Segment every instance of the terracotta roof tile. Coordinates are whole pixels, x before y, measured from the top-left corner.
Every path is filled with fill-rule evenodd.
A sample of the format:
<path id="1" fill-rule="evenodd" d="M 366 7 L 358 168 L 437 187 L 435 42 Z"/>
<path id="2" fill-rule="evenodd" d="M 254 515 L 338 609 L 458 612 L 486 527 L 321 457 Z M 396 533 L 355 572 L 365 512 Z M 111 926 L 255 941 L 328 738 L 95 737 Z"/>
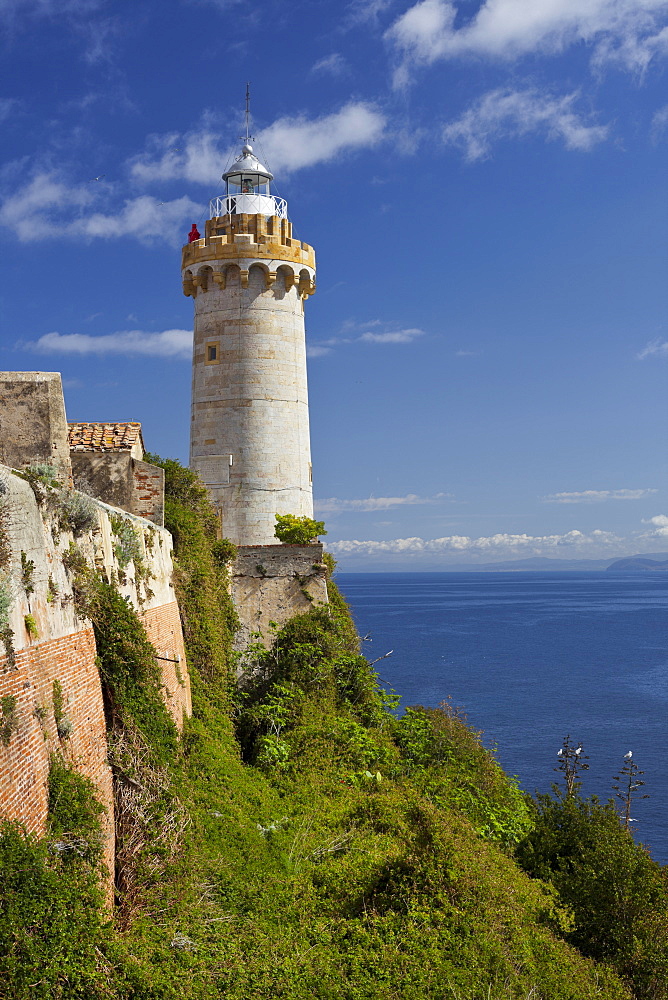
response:
<path id="1" fill-rule="evenodd" d="M 70 451 L 129 451 L 138 444 L 144 450 L 140 422 L 97 423 L 89 422 L 68 423 Z"/>

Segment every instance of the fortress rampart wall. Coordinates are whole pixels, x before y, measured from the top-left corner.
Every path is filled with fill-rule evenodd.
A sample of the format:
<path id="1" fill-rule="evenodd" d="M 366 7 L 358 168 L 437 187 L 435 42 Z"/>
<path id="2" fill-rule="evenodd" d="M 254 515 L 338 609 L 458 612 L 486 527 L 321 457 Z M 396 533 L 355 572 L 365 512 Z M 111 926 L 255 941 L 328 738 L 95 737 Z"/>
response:
<path id="1" fill-rule="evenodd" d="M 20 821 L 31 834 L 43 835 L 47 826 L 49 758 L 59 753 L 71 766 L 94 781 L 100 802 L 105 806 L 105 852 L 108 869 L 113 873 L 114 843 L 114 820 L 111 770 L 108 763 L 104 705 L 92 625 L 78 609 L 74 591 L 74 571 L 66 567 L 74 551 L 109 580 L 117 581 L 119 591 L 138 610 L 157 653 L 167 705 L 179 729 L 191 708 L 189 681 L 179 615 L 172 583 L 172 541 L 169 532 L 141 518 L 89 498 L 94 513 L 92 529 L 76 536 L 63 528 L 57 491 L 52 491 L 39 503 L 29 483 L 7 468 L 0 466 L 0 591 L 12 595 L 7 632 L 9 651 L 0 646 L 0 696 L 2 707 L 0 750 L 0 817 Z M 119 525 L 133 530 L 138 554 L 137 562 L 120 557 Z"/>

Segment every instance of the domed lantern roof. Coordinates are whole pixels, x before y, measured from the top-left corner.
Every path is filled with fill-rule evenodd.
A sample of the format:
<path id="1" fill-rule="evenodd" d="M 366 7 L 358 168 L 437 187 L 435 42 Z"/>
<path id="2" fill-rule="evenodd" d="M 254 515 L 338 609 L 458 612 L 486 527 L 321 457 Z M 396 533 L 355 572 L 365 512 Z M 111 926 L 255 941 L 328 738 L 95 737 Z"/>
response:
<path id="1" fill-rule="evenodd" d="M 258 159 L 253 152 L 252 146 L 247 143 L 242 147 L 241 155 L 237 157 L 230 169 L 221 176 L 227 183 L 236 181 L 237 176 L 250 174 L 255 175 L 257 183 L 268 182 L 273 180 L 273 175 Z"/>

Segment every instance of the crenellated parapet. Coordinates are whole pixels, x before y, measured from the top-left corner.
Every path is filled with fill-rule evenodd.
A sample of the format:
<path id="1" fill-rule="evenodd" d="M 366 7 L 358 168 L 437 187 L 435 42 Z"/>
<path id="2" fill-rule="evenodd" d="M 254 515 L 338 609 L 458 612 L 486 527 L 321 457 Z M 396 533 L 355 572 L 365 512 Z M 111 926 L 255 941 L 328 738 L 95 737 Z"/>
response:
<path id="1" fill-rule="evenodd" d="M 278 258 L 242 258 L 237 256 L 233 261 L 228 261 L 216 259 L 214 263 L 207 261 L 197 263 L 183 271 L 183 294 L 194 298 L 198 295 L 217 288 L 223 290 L 236 284 L 243 288 L 253 287 L 260 291 L 274 290 L 288 292 L 294 287 L 299 297 L 306 299 L 315 292 L 315 277 L 313 268 L 303 266 L 299 268 Z"/>
<path id="2" fill-rule="evenodd" d="M 312 246 L 293 238 L 290 220 L 273 216 L 239 214 L 231 216 L 215 217 L 206 222 L 205 237 L 183 246 L 182 257 L 182 269 L 190 269 L 203 262 L 214 260 L 235 260 L 241 256 L 254 259 L 267 260 L 274 259 L 315 270 L 315 254 Z"/>

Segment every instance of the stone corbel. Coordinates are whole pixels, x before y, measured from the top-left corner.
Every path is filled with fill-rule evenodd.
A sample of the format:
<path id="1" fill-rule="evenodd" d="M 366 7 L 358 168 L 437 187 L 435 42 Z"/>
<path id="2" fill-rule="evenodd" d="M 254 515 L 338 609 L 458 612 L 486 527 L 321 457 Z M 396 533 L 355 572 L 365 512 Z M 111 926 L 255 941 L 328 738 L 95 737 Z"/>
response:
<path id="1" fill-rule="evenodd" d="M 274 285 L 276 281 L 277 275 L 277 271 L 266 271 L 266 288 L 271 289 Z"/>
<path id="2" fill-rule="evenodd" d="M 221 272 L 215 271 L 213 274 L 213 281 L 218 285 L 220 289 L 226 289 L 226 277 L 225 272 Z"/>
<path id="3" fill-rule="evenodd" d="M 308 278 L 301 278 L 298 286 L 300 295 L 305 298 L 314 293 L 315 289 L 314 283 L 310 277 Z"/>
<path id="4" fill-rule="evenodd" d="M 183 293 L 186 297 L 193 296 L 195 288 L 194 283 L 192 278 L 188 278 L 183 280 Z"/>
<path id="5" fill-rule="evenodd" d="M 296 283 L 296 278 L 294 273 L 286 273 L 284 278 L 285 284 L 285 288 L 286 292 L 290 290 Z"/>
<path id="6" fill-rule="evenodd" d="M 240 269 L 240 279 L 241 287 L 245 288 L 249 288 L 249 269 Z"/>

